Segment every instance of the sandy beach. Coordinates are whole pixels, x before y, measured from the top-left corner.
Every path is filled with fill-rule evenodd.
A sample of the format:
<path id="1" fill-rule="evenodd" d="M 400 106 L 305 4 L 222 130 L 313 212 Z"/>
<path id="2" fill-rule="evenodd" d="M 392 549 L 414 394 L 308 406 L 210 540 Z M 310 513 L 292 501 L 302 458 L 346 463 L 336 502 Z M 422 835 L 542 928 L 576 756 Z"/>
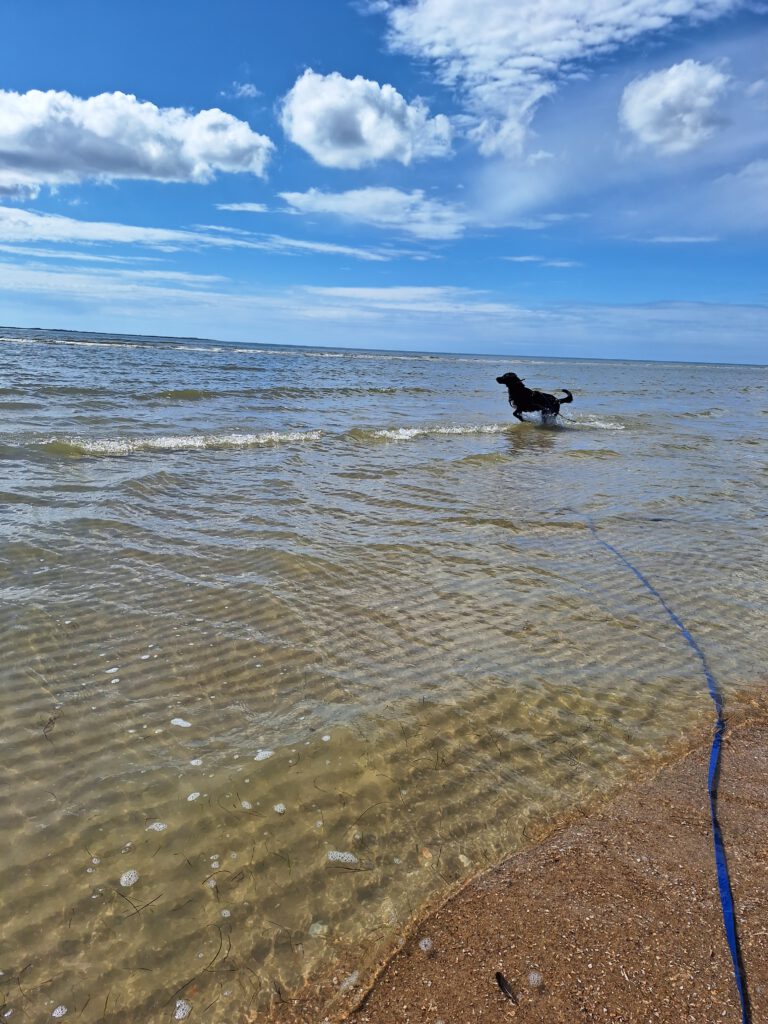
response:
<path id="1" fill-rule="evenodd" d="M 717 893 L 706 787 L 709 736 L 704 728 L 692 738 L 693 745 L 650 779 L 628 787 L 607 806 L 550 834 L 545 839 L 477 877 L 413 924 L 399 949 L 382 966 L 370 990 L 338 992 L 344 985 L 342 972 L 295 1003 L 278 1006 L 278 1021 L 345 1021 L 351 1024 L 489 1024 L 503 1020 L 532 1024 L 604 1020 L 619 1024 L 739 1021 L 741 1016 Z M 764 691 L 732 704 L 722 758 L 718 805 L 735 898 L 737 921 L 754 1021 L 764 1020 L 768 1007 L 768 884 L 766 878 L 768 807 L 764 782 L 768 768 L 768 698 Z M 515 1001 L 503 995 L 495 981 L 496 971 L 504 975 Z"/>

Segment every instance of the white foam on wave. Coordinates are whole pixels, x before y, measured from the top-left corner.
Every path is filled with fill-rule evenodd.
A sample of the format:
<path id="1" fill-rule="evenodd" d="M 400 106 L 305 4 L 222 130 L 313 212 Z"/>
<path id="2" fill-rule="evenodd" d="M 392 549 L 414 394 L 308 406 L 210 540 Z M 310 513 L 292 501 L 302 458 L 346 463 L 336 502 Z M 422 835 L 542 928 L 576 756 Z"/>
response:
<path id="1" fill-rule="evenodd" d="M 145 344 L 113 341 L 103 342 L 86 340 L 47 338 L 18 337 L 2 336 L 0 341 L 28 345 L 64 345 L 72 347 L 115 348 L 119 345 L 123 348 L 136 348 L 151 347 Z"/>
<path id="2" fill-rule="evenodd" d="M 511 424 L 481 424 L 479 425 L 456 425 L 421 427 L 415 427 L 387 428 L 374 431 L 372 436 L 391 440 L 409 440 L 420 436 L 447 435 L 492 434 L 506 432 Z"/>
<path id="3" fill-rule="evenodd" d="M 139 452 L 237 449 L 284 443 L 295 443 L 318 440 L 321 436 L 321 430 L 305 431 L 242 433 L 238 432 L 217 434 L 185 435 L 104 439 L 66 438 L 65 442 L 82 450 L 85 454 L 106 455 L 127 455 Z M 59 438 L 50 438 L 49 444 L 57 442 Z"/>
<path id="4" fill-rule="evenodd" d="M 575 418 L 569 417 L 563 421 L 564 425 L 571 428 L 612 430 L 621 431 L 626 429 L 624 425 L 614 421 L 601 419 L 597 416 L 588 415 Z"/>

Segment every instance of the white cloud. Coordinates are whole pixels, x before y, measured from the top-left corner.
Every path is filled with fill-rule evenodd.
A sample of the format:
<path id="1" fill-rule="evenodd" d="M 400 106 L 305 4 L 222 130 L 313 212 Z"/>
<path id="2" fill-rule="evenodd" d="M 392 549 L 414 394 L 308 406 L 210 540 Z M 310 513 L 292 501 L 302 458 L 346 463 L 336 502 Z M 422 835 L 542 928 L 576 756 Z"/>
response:
<path id="1" fill-rule="evenodd" d="M 652 243 L 663 244 L 706 244 L 718 241 L 718 237 L 713 235 L 701 236 L 673 235 L 661 235 L 652 237 L 648 240 Z"/>
<path id="2" fill-rule="evenodd" d="M 101 269 L 75 267 L 65 269 L 0 262 L 0 292 L 51 296 L 64 302 L 84 302 L 92 304 L 97 308 L 108 309 L 112 303 L 124 301 L 132 305 L 135 317 L 137 300 L 153 304 L 166 303 L 180 303 L 193 310 L 200 306 L 221 307 L 224 302 L 237 306 L 239 296 L 223 291 L 212 291 L 206 286 L 221 283 L 224 279 L 211 276 L 179 273 L 146 277 L 130 271 L 108 271 Z"/>
<path id="3" fill-rule="evenodd" d="M 399 257 L 420 258 L 421 253 L 385 248 L 363 248 L 269 234 L 259 235 L 208 226 L 201 230 L 170 229 L 130 225 L 107 222 L 83 221 L 59 215 L 42 214 L 22 209 L 0 206 L 0 242 L 25 243 L 29 242 L 138 244 L 166 251 L 176 251 L 187 248 L 236 248 L 275 252 L 287 254 L 310 253 L 349 257 L 366 261 L 384 262 Z"/>
<path id="4" fill-rule="evenodd" d="M 30 90 L 24 94 L 0 90 L 0 194 L 35 194 L 42 185 L 56 186 L 85 180 L 147 179 L 203 183 L 211 180 L 217 172 L 241 172 L 262 176 L 274 145 L 266 136 L 255 133 L 248 124 L 216 108 L 193 114 L 181 108 L 161 108 L 121 92 L 107 93 L 83 99 L 66 92 Z"/>
<path id="5" fill-rule="evenodd" d="M 343 300 L 344 306 L 348 304 L 369 314 L 376 313 L 387 318 L 394 313 L 433 316 L 487 317 L 515 320 L 522 318 L 556 320 L 558 316 L 547 311 L 527 309 L 504 302 L 488 300 L 487 293 L 472 289 L 448 286 L 341 287 L 306 287 L 305 291 L 311 295 L 326 299 Z"/>
<path id="6" fill-rule="evenodd" d="M 690 59 L 635 80 L 625 88 L 620 105 L 620 119 L 623 125 L 642 144 L 666 154 L 683 153 L 694 149 L 710 137 L 722 122 L 716 107 L 728 87 L 729 77 L 714 66 Z"/>
<path id="7" fill-rule="evenodd" d="M 395 160 L 406 165 L 417 159 L 447 155 L 450 151 L 451 127 L 448 118 L 441 114 L 430 118 L 426 105 L 418 98 L 410 105 L 391 84 L 382 85 L 359 76 L 349 80 L 336 72 L 323 76 L 308 68 L 284 98 L 281 115 L 282 125 L 287 137 L 306 151 L 322 166 L 355 169 L 383 160 Z"/>
<path id="8" fill-rule="evenodd" d="M 462 234 L 466 219 L 465 215 L 458 207 L 436 200 L 426 198 L 422 190 L 406 192 L 390 187 L 370 187 L 339 193 L 326 193 L 313 188 L 304 193 L 288 192 L 279 194 L 296 211 L 303 213 L 333 214 L 348 220 L 381 228 L 394 228 L 424 239 L 452 239 Z"/>
<path id="9" fill-rule="evenodd" d="M 240 203 L 216 204 L 216 208 L 220 210 L 257 213 L 264 213 L 268 212 L 268 207 L 264 204 L 248 202 Z"/>
<path id="10" fill-rule="evenodd" d="M 278 235 L 268 235 L 259 243 L 249 243 L 249 247 L 268 249 L 272 251 L 313 253 L 333 255 L 348 256 L 366 261 L 383 262 L 398 256 L 407 255 L 399 251 L 373 248 L 365 249 L 337 244 L 289 238 Z"/>
<path id="11" fill-rule="evenodd" d="M 43 259 L 70 260 L 122 265 L 133 262 L 150 263 L 159 262 L 163 257 L 141 255 L 106 255 L 83 251 L 23 247 L 18 245 L 8 244 L 0 244 L 0 252 L 9 253 L 21 258 L 36 257 Z"/>
<path id="12" fill-rule="evenodd" d="M 731 182 L 737 182 L 746 187 L 756 187 L 764 192 L 768 192 L 768 159 L 757 159 L 742 167 L 739 171 L 727 174 L 718 179 L 720 183 Z"/>
<path id="13" fill-rule="evenodd" d="M 259 97 L 263 93 L 254 84 L 249 82 L 242 83 L 234 81 L 229 92 L 223 91 L 220 95 L 227 96 L 231 96 L 237 98 L 246 98 L 251 99 Z"/>
<path id="14" fill-rule="evenodd" d="M 579 267 L 583 265 L 581 262 L 567 259 L 549 259 L 544 257 L 528 255 L 520 256 L 505 256 L 501 258 L 507 261 L 518 263 L 535 263 L 541 266 L 545 267 L 562 268 L 560 269 Z"/>
<path id="15" fill-rule="evenodd" d="M 755 159 L 738 170 L 720 176 L 706 186 L 699 199 L 710 212 L 709 222 L 715 227 L 737 228 L 748 232 L 765 231 L 768 226 L 768 159 Z"/>
<path id="16" fill-rule="evenodd" d="M 60 215 L 44 214 L 13 207 L 0 207 L 0 240 L 8 242 L 100 243 L 141 244 L 168 250 L 199 244 L 205 240 L 210 244 L 227 244 L 226 239 L 214 237 L 210 239 L 198 232 L 188 232 L 181 230 L 129 225 L 109 222 L 85 221 Z"/>
<path id="17" fill-rule="evenodd" d="M 686 173 L 683 188 L 673 177 L 670 181 L 659 175 L 652 179 L 652 188 L 648 189 L 646 181 L 643 206 L 633 207 L 625 202 L 621 207 L 608 207 L 601 215 L 601 224 L 607 232 L 615 235 L 617 227 L 622 227 L 621 236 L 641 243 L 702 245 L 742 235 L 755 237 L 768 229 L 768 159 L 756 159 L 739 164 L 732 160 L 733 170 L 721 174 L 721 167 L 706 166 L 703 171 L 695 175 Z"/>
<path id="18" fill-rule="evenodd" d="M 600 0 L 475 0 L 388 0 L 386 6 L 390 27 L 390 45 L 396 50 L 433 61 L 441 81 L 462 94 L 475 121 L 471 133 L 485 154 L 518 152 L 538 103 L 555 90 L 560 80 L 584 72 L 587 62 L 651 32 L 658 32 L 677 23 L 715 18 L 739 6 L 742 0 Z"/>

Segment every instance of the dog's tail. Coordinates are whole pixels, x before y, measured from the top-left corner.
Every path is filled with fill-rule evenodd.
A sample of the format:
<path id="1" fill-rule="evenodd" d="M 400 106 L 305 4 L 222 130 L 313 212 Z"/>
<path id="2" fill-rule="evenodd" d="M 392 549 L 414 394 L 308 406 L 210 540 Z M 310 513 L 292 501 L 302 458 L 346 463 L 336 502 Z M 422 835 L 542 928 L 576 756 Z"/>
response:
<path id="1" fill-rule="evenodd" d="M 569 403 L 573 401 L 573 396 L 571 392 L 566 389 L 559 389 L 564 391 L 567 396 L 565 399 L 559 400 L 561 404 L 565 404 Z"/>

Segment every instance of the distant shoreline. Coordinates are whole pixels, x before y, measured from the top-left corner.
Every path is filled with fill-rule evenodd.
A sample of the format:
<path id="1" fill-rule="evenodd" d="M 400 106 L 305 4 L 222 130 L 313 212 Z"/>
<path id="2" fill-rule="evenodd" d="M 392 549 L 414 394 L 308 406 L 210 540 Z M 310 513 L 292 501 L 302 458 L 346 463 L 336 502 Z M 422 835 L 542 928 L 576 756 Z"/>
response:
<path id="1" fill-rule="evenodd" d="M 604 364 L 646 364 L 678 366 L 753 367 L 763 370 L 768 364 L 738 362 L 666 360 L 584 356 L 551 356 L 535 353 L 517 353 L 497 352 L 390 349 L 316 345 L 285 342 L 267 342 L 228 340 L 203 337 L 130 334 L 114 332 L 80 330 L 75 328 L 52 328 L 0 325 L 0 331 L 33 332 L 43 335 L 80 335 L 87 338 L 108 339 L 117 344 L 128 341 L 177 345 L 189 342 L 229 347 L 262 348 L 277 352 L 284 350 L 299 352 L 315 350 L 346 354 L 376 355 L 421 356 L 439 358 L 472 358 L 494 360 L 546 361 L 555 363 L 566 362 L 578 362 Z M 16 341 L 20 339 L 0 337 L 0 341 Z M 41 341 L 48 340 L 55 344 L 56 339 L 42 337 Z"/>

